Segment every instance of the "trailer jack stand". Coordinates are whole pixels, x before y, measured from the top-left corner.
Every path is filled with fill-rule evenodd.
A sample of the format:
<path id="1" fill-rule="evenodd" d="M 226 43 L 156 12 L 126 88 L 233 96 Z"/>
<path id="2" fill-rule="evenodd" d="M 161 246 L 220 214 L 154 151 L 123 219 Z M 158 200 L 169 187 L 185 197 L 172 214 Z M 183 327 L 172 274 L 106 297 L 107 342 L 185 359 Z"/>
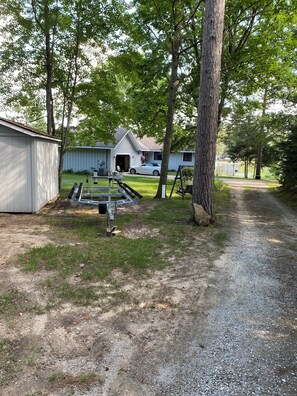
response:
<path id="1" fill-rule="evenodd" d="M 106 236 L 114 236 L 119 234 L 120 232 L 121 231 L 117 230 L 116 222 L 117 210 L 117 202 L 115 201 L 111 207 L 110 202 L 107 205 L 107 221 Z"/>

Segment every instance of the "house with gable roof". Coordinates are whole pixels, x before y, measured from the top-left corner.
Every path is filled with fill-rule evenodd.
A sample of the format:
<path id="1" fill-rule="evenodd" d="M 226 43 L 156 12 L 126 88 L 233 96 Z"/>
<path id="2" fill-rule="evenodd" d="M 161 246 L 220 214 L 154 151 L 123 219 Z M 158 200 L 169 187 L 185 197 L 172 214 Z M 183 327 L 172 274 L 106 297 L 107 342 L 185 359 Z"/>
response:
<path id="1" fill-rule="evenodd" d="M 67 151 L 64 158 L 64 170 L 82 171 L 85 170 L 89 171 L 96 169 L 101 171 L 105 174 L 106 171 L 114 171 L 118 169 L 128 172 L 130 167 L 138 165 L 141 160 L 142 150 L 137 139 L 135 137 L 131 132 L 123 128 L 119 128 L 116 132 L 114 137 L 114 141 L 109 143 L 97 142 L 95 146 L 75 146 Z"/>
<path id="2" fill-rule="evenodd" d="M 86 170 L 88 171 L 96 169 L 102 174 L 120 169 L 121 171 L 128 172 L 131 167 L 139 166 L 145 157 L 145 162 L 152 162 L 161 164 L 162 160 L 162 145 L 151 137 L 136 138 L 132 132 L 123 128 L 119 128 L 116 132 L 114 138 L 114 142 L 107 143 L 99 142 L 94 146 L 77 146 L 70 149 L 66 152 L 64 159 L 64 170 L 81 171 Z M 179 165 L 185 165 L 192 166 L 194 163 L 194 151 L 186 150 L 171 154 L 169 162 L 169 170 L 177 170 Z"/>

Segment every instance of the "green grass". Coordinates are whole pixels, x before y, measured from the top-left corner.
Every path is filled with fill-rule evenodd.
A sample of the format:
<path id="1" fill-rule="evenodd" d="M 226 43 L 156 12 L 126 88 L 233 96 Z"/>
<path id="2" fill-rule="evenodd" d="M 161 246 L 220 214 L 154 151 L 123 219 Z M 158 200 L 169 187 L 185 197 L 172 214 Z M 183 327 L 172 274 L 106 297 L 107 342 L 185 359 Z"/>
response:
<path id="1" fill-rule="evenodd" d="M 11 289 L 7 291 L 0 291 L 0 314 L 7 315 L 17 314 L 27 312 L 32 312 L 39 313 L 43 310 L 37 304 L 35 305 L 29 298 L 27 294 L 16 289 Z"/>
<path id="2" fill-rule="evenodd" d="M 87 388 L 94 383 L 99 384 L 104 384 L 104 378 L 97 374 L 93 373 L 89 373 L 78 375 L 74 375 L 61 372 L 53 372 L 48 379 L 49 382 L 52 387 L 61 389 L 70 385 L 75 386 L 81 389 L 87 387 Z"/>
<path id="3" fill-rule="evenodd" d="M 278 186 L 272 186 L 270 187 L 272 192 L 283 202 L 289 206 L 294 210 L 297 211 L 297 188 L 291 189 L 290 191 L 284 190 L 281 186 L 277 185 Z"/>
<path id="4" fill-rule="evenodd" d="M 219 248 L 222 248 L 227 240 L 228 240 L 228 235 L 224 232 L 218 231 L 220 232 L 215 233 L 214 236 L 214 240 L 216 244 Z"/>
<path id="5" fill-rule="evenodd" d="M 0 386 L 5 384 L 12 380 L 15 376 L 20 376 L 25 367 L 32 367 L 37 365 L 36 353 L 38 348 L 37 344 L 36 339 L 27 337 L 20 337 L 20 338 L 12 340 L 8 338 L 0 338 Z"/>
<path id="6" fill-rule="evenodd" d="M 72 215 L 70 210 L 67 215 L 62 216 L 58 214 L 49 216 L 47 220 L 54 230 L 55 239 L 65 242 L 57 245 L 51 244 L 33 249 L 19 257 L 19 263 L 26 272 L 46 271 L 48 275 L 42 285 L 50 300 L 49 307 L 68 301 L 79 305 L 94 305 L 101 306 L 108 293 L 112 292 L 112 298 L 114 302 L 127 298 L 118 288 L 117 282 L 113 278 L 113 271 L 117 270 L 135 277 L 147 276 L 150 271 L 163 268 L 188 253 L 188 247 L 194 245 L 197 235 L 205 236 L 215 243 L 222 243 L 223 239 L 216 236 L 217 232 L 215 227 L 198 227 L 190 222 L 191 210 L 191 196 L 187 194 L 184 200 L 178 195 L 174 193 L 172 199 L 160 200 L 153 200 L 158 186 L 159 179 L 155 178 L 136 176 L 124 176 L 124 181 L 144 196 L 137 214 L 130 212 L 120 212 L 117 218 L 117 228 L 124 231 L 127 226 L 132 233 L 145 228 L 145 233 L 137 234 L 137 238 L 131 238 L 125 237 L 125 232 L 116 237 L 106 237 L 106 215 L 84 213 Z M 222 212 L 225 204 L 228 200 L 228 191 L 221 182 L 216 182 L 216 198 L 218 209 Z M 63 174 L 62 188 L 65 194 L 75 182 L 84 181 L 85 175 Z M 105 279 L 111 286 L 108 292 L 103 288 Z M 173 180 L 169 180 L 167 194 L 171 191 Z"/>
<path id="7" fill-rule="evenodd" d="M 129 185 L 137 191 L 142 195 L 144 200 L 151 199 L 156 195 L 158 184 L 159 178 L 137 176 L 133 176 L 125 175 L 123 181 Z M 80 174 L 72 173 L 63 173 L 61 188 L 60 194 L 62 199 L 66 199 L 74 183 L 78 184 L 82 182 L 83 186 L 87 186 L 86 180 L 88 176 Z M 98 186 L 107 186 L 108 184 L 107 178 L 99 178 Z M 173 181 L 169 181 L 169 185 L 167 191 L 168 195 L 170 193 L 169 186 L 171 186 Z"/>

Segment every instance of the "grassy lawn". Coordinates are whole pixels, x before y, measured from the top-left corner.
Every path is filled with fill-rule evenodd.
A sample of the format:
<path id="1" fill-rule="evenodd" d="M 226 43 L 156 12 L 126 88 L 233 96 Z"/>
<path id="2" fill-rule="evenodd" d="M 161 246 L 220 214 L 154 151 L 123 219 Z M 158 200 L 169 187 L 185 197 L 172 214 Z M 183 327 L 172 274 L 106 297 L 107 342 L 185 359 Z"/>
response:
<path id="1" fill-rule="evenodd" d="M 177 262 L 185 255 L 189 256 L 197 254 L 195 250 L 188 248 L 196 244 L 197 237 L 203 240 L 207 239 L 211 244 L 205 243 L 204 251 L 198 254 L 209 255 L 212 243 L 218 251 L 223 245 L 226 235 L 224 230 L 218 225 L 206 227 L 198 227 L 189 222 L 191 210 L 191 196 L 187 195 L 185 201 L 178 195 L 174 193 L 172 199 L 160 200 L 154 200 L 159 178 L 135 176 L 124 176 L 124 181 L 144 196 L 136 211 L 132 210 L 119 211 L 117 219 L 117 228 L 123 232 L 115 237 L 106 237 L 106 215 L 99 215 L 96 209 L 71 213 L 71 208 L 62 216 L 58 213 L 54 213 L 45 218 L 53 228 L 58 245 L 50 244 L 44 247 L 35 248 L 19 257 L 19 263 L 25 271 L 32 272 L 45 271 L 49 275 L 44 277 L 41 286 L 48 296 L 48 307 L 56 306 L 64 302 L 70 302 L 80 305 L 90 305 L 103 306 L 107 302 L 114 304 L 128 298 L 120 289 L 117 279 L 113 275 L 114 270 L 119 271 L 125 276 L 139 277 L 148 276 L 151 271 L 164 268 Z M 219 223 L 228 202 L 228 189 L 223 187 L 223 183 L 217 182 L 216 198 Z M 74 174 L 64 174 L 62 188 L 62 198 L 67 196 L 74 182 L 82 182 L 86 181 L 86 176 Z M 167 193 L 169 193 L 174 180 L 170 180 Z M 9 299 L 6 295 L 6 309 L 10 306 Z M 126 234 L 128 228 L 132 233 L 132 237 Z M 106 282 L 110 285 L 106 289 Z"/>
<path id="2" fill-rule="evenodd" d="M 295 187 L 295 190 L 291 191 L 286 191 L 281 188 L 277 187 L 272 187 L 272 190 L 277 197 L 289 206 L 294 210 L 297 211 L 297 190 Z"/>
<path id="3" fill-rule="evenodd" d="M 159 179 L 154 177 L 125 175 L 123 180 L 142 195 L 144 200 L 148 200 L 154 198 L 156 193 Z M 69 173 L 64 173 L 63 176 L 61 190 L 61 198 L 63 199 L 67 198 L 68 194 L 72 187 L 74 183 L 78 183 L 82 182 L 84 187 L 88 185 L 86 181 L 89 177 L 89 181 L 91 181 L 89 176 L 81 174 Z M 107 186 L 108 183 L 106 178 L 99 178 L 99 186 Z M 167 188 L 167 194 L 170 194 L 171 187 L 174 181 L 170 179 Z"/>

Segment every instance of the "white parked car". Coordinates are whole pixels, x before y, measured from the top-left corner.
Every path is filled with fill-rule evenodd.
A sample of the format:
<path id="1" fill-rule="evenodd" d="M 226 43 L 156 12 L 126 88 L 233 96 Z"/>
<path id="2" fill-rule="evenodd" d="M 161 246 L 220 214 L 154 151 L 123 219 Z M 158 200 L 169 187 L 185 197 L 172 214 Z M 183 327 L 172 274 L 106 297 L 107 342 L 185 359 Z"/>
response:
<path id="1" fill-rule="evenodd" d="M 130 168 L 130 173 L 132 174 L 136 174 L 136 173 L 140 174 L 149 175 L 159 176 L 160 175 L 161 167 L 159 164 L 155 163 L 145 163 L 140 166 Z"/>

